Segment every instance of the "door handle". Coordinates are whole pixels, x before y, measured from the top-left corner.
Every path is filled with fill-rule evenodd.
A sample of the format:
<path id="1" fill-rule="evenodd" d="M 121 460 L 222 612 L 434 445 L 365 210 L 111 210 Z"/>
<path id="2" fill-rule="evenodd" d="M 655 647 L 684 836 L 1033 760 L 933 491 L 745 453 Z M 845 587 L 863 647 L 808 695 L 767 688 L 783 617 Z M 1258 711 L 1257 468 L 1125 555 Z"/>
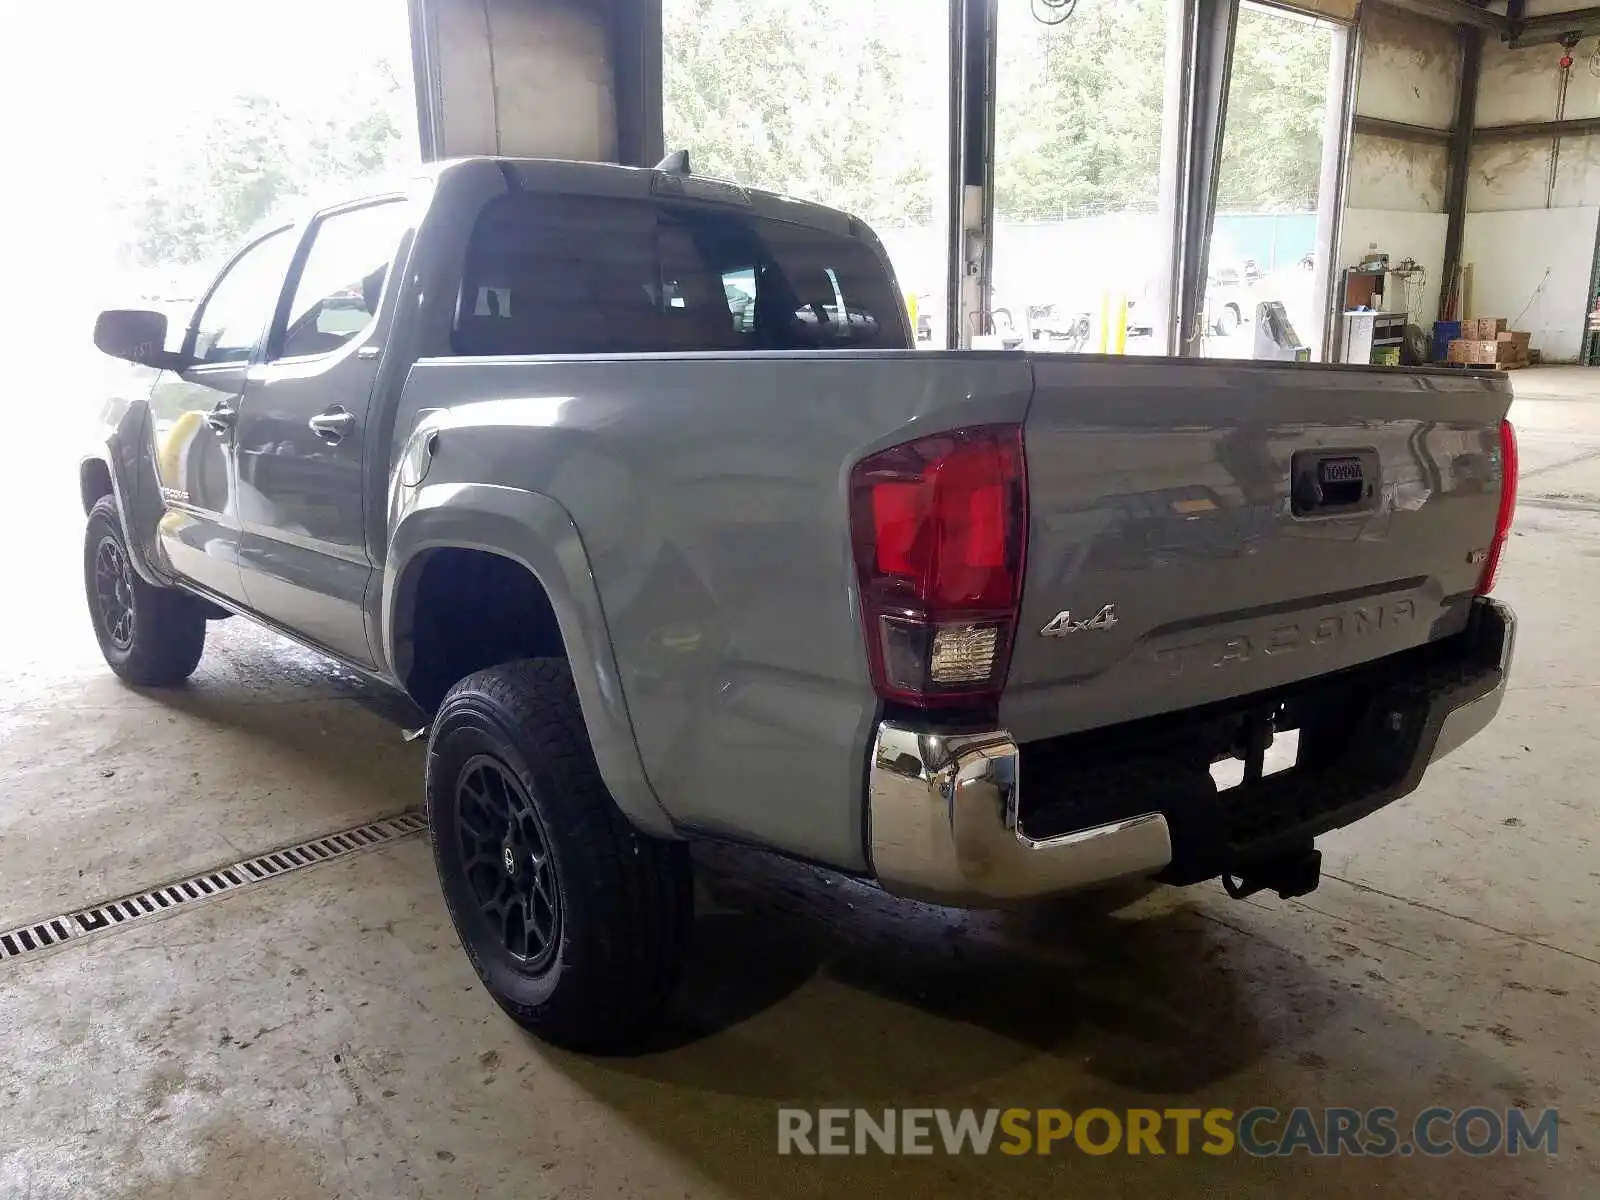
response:
<path id="1" fill-rule="evenodd" d="M 355 429 L 357 419 L 355 415 L 342 407 L 336 405 L 310 418 L 308 422 L 309 427 L 325 444 L 336 445 Z"/>
<path id="2" fill-rule="evenodd" d="M 219 436 L 227 436 L 232 430 L 237 422 L 238 412 L 227 401 L 222 401 L 209 410 L 204 419 L 208 427 Z"/>

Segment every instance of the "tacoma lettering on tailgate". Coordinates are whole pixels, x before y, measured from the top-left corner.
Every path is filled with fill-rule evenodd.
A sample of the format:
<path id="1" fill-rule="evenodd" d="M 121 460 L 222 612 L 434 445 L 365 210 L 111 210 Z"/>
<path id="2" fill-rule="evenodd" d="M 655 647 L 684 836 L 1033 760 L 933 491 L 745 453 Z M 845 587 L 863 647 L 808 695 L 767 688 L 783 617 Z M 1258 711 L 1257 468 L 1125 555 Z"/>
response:
<path id="1" fill-rule="evenodd" d="M 1180 677 L 1185 671 L 1206 667 L 1216 669 L 1249 662 L 1259 656 L 1270 657 L 1285 655 L 1304 649 L 1314 649 L 1414 620 L 1416 614 L 1415 601 L 1402 599 L 1379 605 L 1365 605 L 1307 620 L 1283 623 L 1264 630 L 1229 633 L 1181 645 L 1160 647 L 1152 655 L 1153 661 L 1170 677 Z"/>

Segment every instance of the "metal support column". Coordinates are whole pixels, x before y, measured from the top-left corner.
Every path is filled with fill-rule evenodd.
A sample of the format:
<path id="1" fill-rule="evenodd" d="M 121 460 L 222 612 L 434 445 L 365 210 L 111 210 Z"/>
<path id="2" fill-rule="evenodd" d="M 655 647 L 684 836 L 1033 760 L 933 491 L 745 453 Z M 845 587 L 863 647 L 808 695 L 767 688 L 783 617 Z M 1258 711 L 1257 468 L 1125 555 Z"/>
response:
<path id="1" fill-rule="evenodd" d="M 1178 252 L 1176 266 L 1176 311 L 1177 353 L 1186 356 L 1201 355 L 1206 328 L 1205 303 L 1208 261 L 1220 166 L 1232 56 L 1237 23 L 1238 0 L 1195 0 L 1186 21 L 1188 70 L 1183 95 L 1185 130 L 1181 200 L 1176 207 Z"/>
<path id="2" fill-rule="evenodd" d="M 442 105 L 442 86 L 438 50 L 438 36 L 433 6 L 422 0 L 408 0 L 408 16 L 413 64 L 414 95 L 417 113 L 420 155 L 424 162 L 431 162 L 443 157 L 442 147 L 444 139 L 440 124 Z"/>
<path id="3" fill-rule="evenodd" d="M 1160 268 L 1154 293 L 1151 326 L 1159 354 L 1171 356 L 1176 350 L 1179 239 L 1189 137 L 1188 96 L 1193 9 L 1188 0 L 1167 0 L 1165 50 L 1163 67 L 1164 95 L 1161 131 L 1160 169 L 1158 181 L 1158 224 L 1168 235 L 1162 239 Z"/>
<path id="4" fill-rule="evenodd" d="M 951 181 L 948 259 L 947 346 L 970 349 L 973 335 L 989 332 L 992 279 L 995 79 L 999 0 L 951 0 Z"/>
<path id="5" fill-rule="evenodd" d="M 1360 25 L 1338 27 L 1335 32 L 1331 53 L 1317 208 L 1317 222 L 1312 295 L 1324 298 L 1319 359 L 1327 363 L 1339 360 L 1338 347 L 1344 301 L 1341 271 L 1338 267 L 1344 215 L 1348 200 L 1348 162 L 1357 120 L 1355 111 L 1362 38 Z"/>
<path id="6" fill-rule="evenodd" d="M 555 157 L 592 161 L 617 161 L 619 153 L 618 85 L 630 110 L 630 156 L 649 152 L 651 108 L 659 124 L 659 72 L 659 0 L 616 0 L 615 6 L 587 0 L 408 0 L 421 151 L 426 160 L 478 154 Z M 645 26 L 654 8 L 654 48 L 644 44 L 653 32 Z M 617 62 L 619 45 L 630 61 Z"/>
<path id="7" fill-rule="evenodd" d="M 611 15 L 611 37 L 617 130 L 617 160 L 626 166 L 654 166 L 664 155 L 662 76 L 662 0 L 613 0 Z"/>
<path id="8" fill-rule="evenodd" d="M 1460 266 L 1466 206 L 1466 197 L 1484 34 L 1482 30 L 1463 25 L 1458 28 L 1462 63 L 1453 128 L 1450 144 L 1446 204 L 1447 224 L 1440 292 L 1438 319 L 1445 319 L 1453 284 Z"/>

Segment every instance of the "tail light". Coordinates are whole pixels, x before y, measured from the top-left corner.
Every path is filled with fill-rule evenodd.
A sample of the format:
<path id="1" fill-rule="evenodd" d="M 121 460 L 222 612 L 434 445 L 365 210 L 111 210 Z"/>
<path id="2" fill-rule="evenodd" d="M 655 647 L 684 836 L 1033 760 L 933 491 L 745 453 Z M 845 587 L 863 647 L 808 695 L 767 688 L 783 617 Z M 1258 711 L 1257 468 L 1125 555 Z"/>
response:
<path id="1" fill-rule="evenodd" d="M 1477 590 L 1478 595 L 1488 595 L 1494 587 L 1503 550 L 1510 531 L 1516 505 L 1518 466 L 1518 454 L 1515 430 L 1510 420 L 1503 420 L 1500 429 L 1501 489 L 1495 530 Z"/>
<path id="2" fill-rule="evenodd" d="M 944 432 L 886 449 L 857 463 L 850 478 L 851 525 L 868 658 L 876 691 L 882 698 L 925 708 L 964 705 L 996 698 L 1004 684 L 1020 605 L 1027 520 L 1024 452 L 1020 425 L 989 425 Z"/>

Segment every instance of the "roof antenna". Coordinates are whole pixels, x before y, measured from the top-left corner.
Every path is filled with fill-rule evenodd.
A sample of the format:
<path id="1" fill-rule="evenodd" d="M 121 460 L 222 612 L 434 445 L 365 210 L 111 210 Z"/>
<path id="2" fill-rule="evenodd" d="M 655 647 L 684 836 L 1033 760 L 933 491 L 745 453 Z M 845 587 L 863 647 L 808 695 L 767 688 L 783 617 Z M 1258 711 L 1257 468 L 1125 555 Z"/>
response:
<path id="1" fill-rule="evenodd" d="M 683 176 L 688 176 L 692 173 L 691 169 L 689 153 L 687 149 L 683 149 L 672 152 L 665 157 L 656 165 L 655 170 L 666 173 Z"/>

